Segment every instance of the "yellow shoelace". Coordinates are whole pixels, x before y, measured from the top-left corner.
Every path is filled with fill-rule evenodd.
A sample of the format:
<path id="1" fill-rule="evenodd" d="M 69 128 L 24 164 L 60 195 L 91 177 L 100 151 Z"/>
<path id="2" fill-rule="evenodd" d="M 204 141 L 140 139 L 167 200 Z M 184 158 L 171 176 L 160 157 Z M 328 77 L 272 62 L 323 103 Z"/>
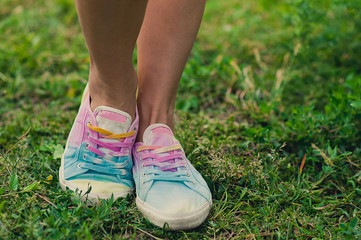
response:
<path id="1" fill-rule="evenodd" d="M 166 147 L 151 145 L 141 146 L 137 148 L 137 152 L 139 152 L 145 150 L 155 150 L 151 153 L 162 153 L 175 150 L 179 150 L 181 149 L 181 145 L 177 144 L 178 145 L 166 146 Z"/>
<path id="2" fill-rule="evenodd" d="M 135 130 L 129 131 L 131 132 L 115 134 L 102 128 L 90 125 L 92 124 L 90 123 L 88 123 L 87 126 L 92 130 L 98 133 L 105 135 L 104 139 L 105 138 L 114 139 L 122 140 L 121 139 L 135 135 L 136 131 Z"/>

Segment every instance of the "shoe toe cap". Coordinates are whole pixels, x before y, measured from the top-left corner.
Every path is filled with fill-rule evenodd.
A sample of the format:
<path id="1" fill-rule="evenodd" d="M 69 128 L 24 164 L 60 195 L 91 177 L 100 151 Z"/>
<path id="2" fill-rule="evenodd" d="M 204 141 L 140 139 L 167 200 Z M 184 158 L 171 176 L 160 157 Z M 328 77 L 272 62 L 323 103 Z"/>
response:
<path id="1" fill-rule="evenodd" d="M 88 191 L 89 187 L 91 187 L 91 193 L 96 194 L 109 194 L 126 191 L 129 191 L 131 188 L 122 184 L 117 183 L 113 182 L 105 182 L 93 180 L 88 180 L 83 179 L 79 180 L 71 180 L 70 182 L 78 189 L 84 192 Z"/>
<path id="2" fill-rule="evenodd" d="M 186 214 L 195 211 L 203 206 L 208 201 L 200 194 L 189 188 L 182 183 L 174 182 L 164 182 L 160 181 L 154 183 L 150 189 L 146 197 L 145 202 L 160 212 L 167 214 Z"/>

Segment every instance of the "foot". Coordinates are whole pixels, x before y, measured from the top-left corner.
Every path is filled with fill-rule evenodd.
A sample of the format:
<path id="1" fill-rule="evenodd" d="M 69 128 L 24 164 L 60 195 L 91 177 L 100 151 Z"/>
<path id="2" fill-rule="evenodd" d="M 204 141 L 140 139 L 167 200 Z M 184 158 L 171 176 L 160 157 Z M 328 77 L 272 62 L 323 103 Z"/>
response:
<path id="1" fill-rule="evenodd" d="M 212 204 L 211 193 L 206 183 L 198 171 L 194 168 L 186 157 L 184 151 L 179 143 L 175 138 L 170 128 L 163 124 L 151 124 L 145 131 L 143 137 L 143 142 L 137 142 L 133 148 L 133 174 L 137 192 L 136 202 L 138 209 L 154 224 L 160 227 L 167 226 L 173 230 L 194 228 L 198 226 L 205 220 L 209 213 Z"/>
<path id="2" fill-rule="evenodd" d="M 134 185 L 131 171 L 132 167 L 131 150 L 135 140 L 139 121 L 137 115 L 133 123 L 131 116 L 127 113 L 117 109 L 105 106 L 99 106 L 93 112 L 90 107 L 90 98 L 87 89 L 84 92 L 82 103 L 68 138 L 64 154 L 63 153 L 59 174 L 60 184 L 63 190 L 69 189 L 75 192 L 78 191 L 82 196 L 82 200 L 89 200 L 93 203 L 97 203 L 101 199 L 109 199 L 113 194 L 115 199 L 120 197 L 124 197 L 132 192 Z M 91 186 L 91 191 L 85 195 L 88 191 Z"/>

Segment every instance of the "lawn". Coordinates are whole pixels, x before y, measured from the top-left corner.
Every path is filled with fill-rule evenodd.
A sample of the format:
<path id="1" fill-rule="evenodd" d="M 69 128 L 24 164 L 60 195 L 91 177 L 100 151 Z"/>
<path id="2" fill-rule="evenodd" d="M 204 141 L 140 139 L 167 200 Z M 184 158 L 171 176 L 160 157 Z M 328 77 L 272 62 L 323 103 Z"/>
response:
<path id="1" fill-rule="evenodd" d="M 68 192 L 63 192 L 58 182 L 58 171 L 65 142 L 80 103 L 81 93 L 87 81 L 89 58 L 72 0 L 2 0 L 0 13 L 0 239 L 16 238 L 25 239 L 154 239 L 352 239 L 361 238 L 361 64 L 361 0 L 278 0 L 247 0 L 208 1 L 204 18 L 197 40 L 184 72 L 177 97 L 176 133 L 193 165 L 202 173 L 212 191 L 214 205 L 210 215 L 200 227 L 191 231 L 171 231 L 153 226 L 137 211 L 133 196 L 117 201 L 103 201 L 99 206 L 87 207 Z"/>

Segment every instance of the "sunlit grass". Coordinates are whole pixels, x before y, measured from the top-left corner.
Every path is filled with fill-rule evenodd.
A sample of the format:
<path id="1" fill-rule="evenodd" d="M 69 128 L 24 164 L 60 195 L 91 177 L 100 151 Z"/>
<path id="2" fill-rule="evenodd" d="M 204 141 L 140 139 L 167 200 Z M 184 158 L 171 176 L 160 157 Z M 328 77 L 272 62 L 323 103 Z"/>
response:
<path id="1" fill-rule="evenodd" d="M 294 1 L 259 0 L 255 1 L 208 1 L 203 23 L 193 51 L 182 78 L 177 99 L 177 134 L 194 166 L 202 173 L 212 190 L 214 206 L 208 219 L 196 230 L 184 232 L 172 232 L 152 226 L 136 209 L 133 197 L 114 202 L 102 202 L 100 206 L 88 207 L 61 190 L 58 180 L 59 157 L 80 103 L 80 95 L 85 85 L 88 74 L 88 56 L 72 0 L 42 1 L 16 1 L 4 0 L 0 9 L 0 238 L 40 238 L 132 238 L 247 239 L 345 239 L 360 238 L 361 178 L 361 41 L 361 1 L 312 0 Z"/>

